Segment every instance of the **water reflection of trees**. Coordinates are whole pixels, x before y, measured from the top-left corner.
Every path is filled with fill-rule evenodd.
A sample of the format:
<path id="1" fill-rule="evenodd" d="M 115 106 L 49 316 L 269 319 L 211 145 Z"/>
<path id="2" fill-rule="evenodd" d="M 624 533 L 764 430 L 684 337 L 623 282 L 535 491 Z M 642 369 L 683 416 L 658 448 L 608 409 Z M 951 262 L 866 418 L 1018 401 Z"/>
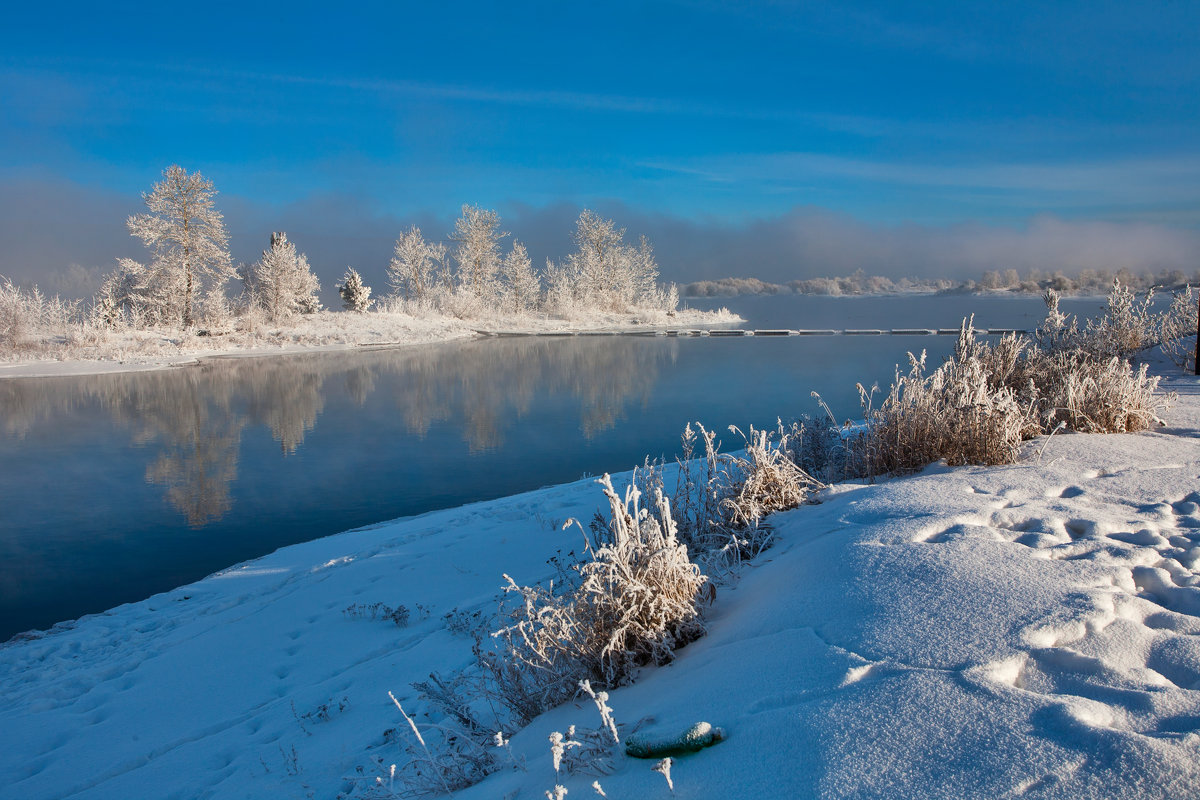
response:
<path id="1" fill-rule="evenodd" d="M 455 346 L 389 351 L 382 369 L 399 376 L 396 400 L 409 431 L 423 436 L 435 422 L 459 416 L 463 421 L 463 435 L 471 450 L 486 450 L 502 445 L 505 428 L 528 413 L 537 395 L 569 394 L 579 401 L 580 429 L 588 439 L 612 427 L 623 417 L 627 403 L 634 398 L 646 402 L 654 386 L 663 360 L 672 357 L 675 343 L 629 337 L 513 338 L 469 341 Z"/>
<path id="2" fill-rule="evenodd" d="M 152 372 L 0 381 L 0 416 L 5 436 L 17 440 L 35 428 L 74 415 L 102 412 L 137 445 L 154 450 L 144 475 L 148 483 L 163 487 L 165 499 L 195 527 L 221 519 L 233 506 L 232 487 L 237 478 L 244 430 L 264 425 L 287 457 L 301 447 L 331 397 L 344 396 L 367 415 L 385 408 L 387 416 L 396 416 L 408 433 L 424 437 L 435 424 L 458 422 L 461 435 L 472 453 L 501 447 L 507 431 L 532 409 L 536 398 L 567 395 L 578 400 L 581 433 L 590 438 L 618 424 L 630 399 L 648 399 L 664 359 L 671 358 L 674 343 L 628 337 L 490 339 L 425 347 L 258 358 L 214 359 L 190 368 Z"/>

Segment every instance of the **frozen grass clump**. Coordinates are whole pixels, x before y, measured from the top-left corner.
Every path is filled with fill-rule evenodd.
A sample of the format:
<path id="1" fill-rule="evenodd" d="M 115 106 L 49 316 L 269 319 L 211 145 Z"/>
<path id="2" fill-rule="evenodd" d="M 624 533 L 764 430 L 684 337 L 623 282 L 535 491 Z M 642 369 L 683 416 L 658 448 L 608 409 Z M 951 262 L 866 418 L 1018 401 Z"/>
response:
<path id="1" fill-rule="evenodd" d="M 965 319 L 954 354 L 941 367 L 926 375 L 925 357 L 910 356 L 910 372 L 897 375 L 889 393 L 878 408 L 872 408 L 872 395 L 860 386 L 866 420 L 865 431 L 851 438 L 848 472 L 867 477 L 883 474 L 912 472 L 941 459 L 950 465 L 1011 463 L 1017 458 L 1020 442 L 1064 426 L 1079 433 L 1132 433 L 1158 424 L 1171 398 L 1157 394 L 1158 378 L 1149 375 L 1145 365 L 1135 369 L 1124 354 L 1152 344 L 1157 320 L 1149 315 L 1145 303 L 1133 302 L 1132 295 L 1116 283 L 1106 314 L 1083 330 L 1058 310 L 1057 293 L 1047 291 L 1048 316 L 1036 334 L 1037 342 L 1009 335 L 993 345 L 975 340 L 970 320 Z"/>
<path id="2" fill-rule="evenodd" d="M 1163 423 L 1162 417 L 1172 398 L 1157 393 L 1159 376 L 1149 376 L 1147 365 L 1143 364 L 1135 369 L 1128 360 L 1115 356 L 1105 358 L 1077 350 L 1051 353 L 1035 351 L 1030 364 L 1030 383 L 1036 392 L 1036 402 L 1042 427 L 1039 432 L 1048 432 L 1063 422 L 1070 430 L 1086 433 L 1125 433 L 1141 431 Z"/>
<path id="3" fill-rule="evenodd" d="M 582 679 L 604 688 L 629 683 L 639 665 L 667 663 L 674 658 L 674 650 L 706 632 L 700 616 L 700 593 L 707 579 L 689 559 L 687 548 L 678 538 L 668 499 L 656 490 L 652 508 L 641 508 L 641 492 L 632 484 L 621 498 L 606 474 L 600 481 L 611 509 L 610 536 L 596 548 L 588 544 L 590 559 L 576 566 L 579 584 L 563 594 L 541 587 L 522 587 L 506 575 L 506 591 L 519 596 L 521 605 L 511 612 L 513 622 L 492 635 L 504 643 L 492 670 L 499 682 L 501 697 L 513 697 L 520 707 L 512 709 L 526 719 L 573 697 Z"/>
<path id="4" fill-rule="evenodd" d="M 827 417 L 823 419 L 805 416 L 785 426 L 780 422 L 781 442 L 780 449 L 784 450 L 795 465 L 814 480 L 822 484 L 832 484 L 848 478 L 847 450 L 845 438 L 831 411 L 822 403 L 827 412 Z M 813 391 L 812 396 L 820 401 L 819 395 Z M 786 438 L 781 436 L 786 431 Z"/>
<path id="5" fill-rule="evenodd" d="M 695 427 L 687 425 L 682 436 L 682 454 L 678 461 L 678 480 L 674 497 L 674 516 L 680 535 L 692 552 L 693 558 L 711 568 L 727 566 L 756 555 L 768 546 L 772 531 L 764 520 L 770 513 L 797 507 L 808 501 L 811 492 L 823 485 L 799 465 L 794 454 L 802 449 L 806 428 L 798 423 L 787 429 L 780 423 L 776 431 L 759 431 L 751 427 L 748 436 L 732 425 L 729 430 L 742 436 L 746 447 L 740 454 L 722 454 L 714 432 L 697 423 Z M 703 443 L 704 456 L 696 456 L 697 443 Z"/>
<path id="6" fill-rule="evenodd" d="M 1038 344 L 1032 345 L 1013 371 L 1016 380 L 1008 381 L 1035 405 L 1039 430 L 1034 433 L 1048 433 L 1062 423 L 1074 431 L 1092 433 L 1123 433 L 1144 430 L 1158 424 L 1171 399 L 1157 394 L 1158 377 L 1149 375 L 1145 364 L 1135 369 L 1128 359 L 1135 353 L 1163 341 L 1164 336 L 1177 329 L 1184 317 L 1179 296 L 1168 311 L 1158 315 L 1150 311 L 1151 295 L 1140 301 L 1121 283 L 1115 280 L 1104 314 L 1080 332 L 1075 321 L 1058 310 L 1058 294 L 1052 290 L 1046 292 L 1047 317 L 1036 333 Z"/>
<path id="7" fill-rule="evenodd" d="M 877 410 L 869 407 L 870 395 L 859 385 L 866 409 L 866 430 L 851 441 L 853 460 L 865 476 L 914 472 L 935 461 L 944 460 L 950 465 L 1011 463 L 1016 458 L 1023 431 L 1027 428 L 1028 412 L 1007 386 L 995 391 L 989 387 L 986 374 L 978 361 L 958 362 L 952 359 L 929 375 L 925 375 L 925 356 L 915 357 L 910 354 L 910 372 L 905 375 L 898 374 L 889 394 Z"/>
<path id="8" fill-rule="evenodd" d="M 755 556 L 769 545 L 770 528 L 765 525 L 765 519 L 770 513 L 800 507 L 820 484 L 796 464 L 789 456 L 789 434 L 780 424 L 777 442 L 767 430 L 757 431 L 751 425 L 748 436 L 743 435 L 745 443 L 744 455 L 732 455 L 726 474 L 731 480 L 719 504 L 723 515 L 723 527 L 732 535 L 721 551 L 728 558 L 738 561 Z M 740 430 L 731 425 L 731 431 L 741 434 Z"/>

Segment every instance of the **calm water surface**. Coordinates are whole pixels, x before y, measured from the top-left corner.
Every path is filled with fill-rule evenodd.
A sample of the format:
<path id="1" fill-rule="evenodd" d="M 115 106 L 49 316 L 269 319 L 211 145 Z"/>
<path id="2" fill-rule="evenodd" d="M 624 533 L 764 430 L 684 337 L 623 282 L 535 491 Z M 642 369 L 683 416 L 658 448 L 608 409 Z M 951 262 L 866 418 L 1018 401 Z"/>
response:
<path id="1" fill-rule="evenodd" d="M 632 467 L 647 455 L 673 457 L 685 422 L 698 420 L 711 427 L 762 425 L 819 411 L 810 393 L 817 390 L 842 418 L 858 415 L 856 382 L 887 384 L 906 351 L 926 349 L 933 364 L 950 352 L 954 337 L 879 337 L 699 338 L 595 337 L 493 339 L 424 347 L 247 359 L 212 359 L 197 367 L 158 372 L 0 381 L 0 639 L 147 597 L 281 547 L 367 524 Z M 1043 314 L 1037 299 L 957 297 L 879 298 L 750 297 L 691 304 L 731 306 L 754 328 L 952 327 L 973 310 L 977 327 L 1034 327 Z M 1067 310 L 1090 314 L 1100 301 L 1076 301 Z M 737 438 L 725 434 L 726 450 Z"/>

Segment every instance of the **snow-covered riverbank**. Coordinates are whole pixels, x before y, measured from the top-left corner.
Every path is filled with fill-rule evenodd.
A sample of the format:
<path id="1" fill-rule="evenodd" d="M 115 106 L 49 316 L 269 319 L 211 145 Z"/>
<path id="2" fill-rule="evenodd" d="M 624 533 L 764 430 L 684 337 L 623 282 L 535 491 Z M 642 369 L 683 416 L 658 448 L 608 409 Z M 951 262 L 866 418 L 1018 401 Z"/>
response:
<path id="1" fill-rule="evenodd" d="M 1164 430 L 1134 435 L 1060 435 L 1030 444 L 1021 463 L 1004 468 L 931 468 L 912 478 L 832 488 L 820 504 L 777 515 L 777 543 L 731 586 L 720 586 L 706 637 L 681 650 L 674 665 L 645 671 L 637 684 L 611 693 L 617 723 L 671 731 L 703 719 L 725 729 L 729 740 L 676 761 L 672 773 L 677 797 L 1187 797 L 1200 778 L 1200 380 L 1177 376 L 1165 387 L 1181 395 Z M 424 515 L 290 547 L 182 588 L 0 647 L 0 770 L 3 798 L 324 797 L 363 793 L 383 768 L 402 759 L 407 727 L 386 693 L 393 690 L 408 710 L 420 710 L 410 683 L 469 664 L 471 639 L 461 633 L 476 612 L 489 614 L 504 571 L 525 585 L 554 575 L 547 558 L 579 547 L 579 532 L 558 530 L 568 516 L 587 520 L 603 499 L 592 481 L 585 480 L 513 497 Z M 594 728 L 600 720 L 590 703 L 556 709 L 511 739 L 526 769 L 502 772 L 455 796 L 539 798 L 556 783 L 547 736 L 572 724 Z M 645 760 L 622 759 L 600 780 L 608 797 L 669 797 L 666 785 Z M 573 797 L 594 796 L 591 774 L 561 778 Z M 408 610 L 406 624 L 398 625 L 373 604 Z"/>
<path id="2" fill-rule="evenodd" d="M 294 318 L 284 327 L 261 324 L 256 330 L 224 333 L 218 336 L 135 330 L 116 332 L 94 332 L 94 342 L 52 343 L 28 350 L 28 355 L 0 361 L 0 378 L 82 375 L 150 370 L 190 365 L 209 357 L 251 357 L 352 349 L 365 346 L 409 346 L 473 338 L 495 330 L 561 334 L 603 331 L 645 331 L 663 328 L 735 327 L 745 320 L 724 309 L 709 311 L 685 308 L 668 315 L 664 312 L 636 314 L 588 312 L 570 321 L 542 314 L 466 320 L 435 314 L 420 317 L 384 312 L 363 313 L 325 312 Z"/>

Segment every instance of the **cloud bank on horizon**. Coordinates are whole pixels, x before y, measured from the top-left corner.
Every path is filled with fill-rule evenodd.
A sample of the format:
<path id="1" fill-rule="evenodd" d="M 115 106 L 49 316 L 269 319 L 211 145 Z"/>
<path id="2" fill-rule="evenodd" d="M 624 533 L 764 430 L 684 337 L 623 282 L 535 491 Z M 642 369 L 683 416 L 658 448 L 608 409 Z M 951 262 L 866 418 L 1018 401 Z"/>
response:
<path id="1" fill-rule="evenodd" d="M 328 283 L 349 265 L 381 274 L 397 234 L 414 223 L 441 237 L 465 202 L 497 208 L 537 261 L 564 254 L 578 209 L 590 206 L 654 241 L 666 279 L 687 281 L 746 275 L 775 282 L 863 270 L 870 274 L 975 277 L 986 269 L 1179 269 L 1192 273 L 1200 260 L 1200 6 L 1162 2 L 1130 7 L 1079 2 L 1032 10 L 982 3 L 936 3 L 900 12 L 881 2 L 847 10 L 831 3 L 622 2 L 596 9 L 533 6 L 319 10 L 239 5 L 237 26 L 220 13 L 177 18 L 169 7 L 149 7 L 120 18 L 94 9 L 14 8 L 0 42 L 0 274 L 69 288 L 123 256 L 141 256 L 123 224 L 167 164 L 178 163 L 215 181 L 238 260 L 256 259 L 271 230 L 287 230 Z"/>

